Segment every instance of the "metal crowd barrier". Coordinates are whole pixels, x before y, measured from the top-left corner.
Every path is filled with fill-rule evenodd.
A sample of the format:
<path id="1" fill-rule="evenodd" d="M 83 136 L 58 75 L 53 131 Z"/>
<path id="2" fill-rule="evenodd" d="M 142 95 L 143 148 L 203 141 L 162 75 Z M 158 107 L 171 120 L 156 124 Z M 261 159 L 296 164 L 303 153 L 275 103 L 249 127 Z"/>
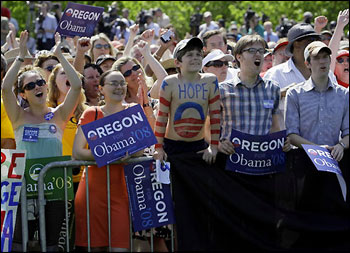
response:
<path id="1" fill-rule="evenodd" d="M 53 168 L 63 167 L 65 180 L 64 188 L 65 196 L 65 210 L 66 242 L 66 248 L 69 253 L 69 228 L 68 205 L 67 171 L 67 167 L 76 167 L 85 166 L 86 179 L 87 219 L 88 248 L 88 252 L 91 252 L 90 239 L 89 205 L 88 176 L 88 165 L 96 165 L 96 161 L 87 161 L 72 160 L 68 161 L 52 162 L 42 168 L 39 174 L 38 183 L 38 194 L 39 216 L 40 243 L 42 252 L 47 252 L 46 239 L 45 210 L 46 201 L 44 195 L 44 179 L 47 171 Z M 22 225 L 22 248 L 23 252 L 27 252 L 28 234 L 27 209 L 26 186 L 25 178 L 23 176 L 23 186 L 21 190 L 21 203 Z M 107 164 L 107 191 L 108 219 L 109 251 L 111 252 L 111 229 L 110 220 L 111 222 L 110 213 L 110 168 Z M 153 157 L 135 157 L 123 162 L 119 161 L 110 164 L 118 164 L 122 163 L 127 164 L 138 163 L 153 160 Z M 130 237 L 129 248 L 132 253 L 133 251 L 132 221 L 130 209 L 129 207 L 130 225 Z M 174 226 L 172 226 L 171 233 L 171 252 L 174 252 Z M 152 253 L 154 251 L 153 238 L 153 229 L 151 229 L 151 237 L 150 239 L 151 243 L 150 248 Z"/>

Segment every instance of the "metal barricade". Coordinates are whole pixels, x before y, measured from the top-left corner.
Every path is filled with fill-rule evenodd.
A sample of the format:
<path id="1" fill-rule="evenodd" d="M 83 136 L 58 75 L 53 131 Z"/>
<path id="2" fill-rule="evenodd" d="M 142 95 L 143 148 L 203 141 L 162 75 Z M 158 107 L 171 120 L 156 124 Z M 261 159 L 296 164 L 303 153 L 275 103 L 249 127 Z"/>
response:
<path id="1" fill-rule="evenodd" d="M 88 252 L 91 252 L 90 237 L 90 227 L 89 216 L 90 212 L 89 208 L 88 165 L 96 165 L 96 161 L 87 161 L 71 160 L 69 161 L 51 162 L 41 169 L 38 180 L 38 194 L 39 216 L 40 242 L 42 252 L 47 252 L 46 239 L 45 210 L 46 201 L 44 195 L 44 179 L 47 171 L 53 168 L 62 167 L 64 168 L 64 173 L 65 181 L 64 187 L 65 197 L 66 241 L 66 248 L 69 253 L 69 234 L 68 199 L 67 176 L 67 167 L 74 167 L 85 166 L 86 184 L 86 198 L 87 224 L 88 246 Z M 27 251 L 26 246 L 28 239 L 28 227 L 27 220 L 24 220 L 23 211 L 26 213 L 26 187 L 22 187 L 21 197 L 22 195 L 23 197 L 21 201 L 22 207 L 22 217 L 23 251 Z M 110 168 L 107 164 L 107 182 L 108 228 L 108 233 L 109 251 L 111 251 L 111 227 L 110 220 L 111 222 L 110 211 Z M 130 158 L 127 162 L 118 161 L 110 164 L 130 164 L 153 160 L 153 157 L 138 157 L 134 158 Z M 132 223 L 130 207 L 129 209 L 130 225 L 130 242 L 129 242 L 131 253 L 133 250 Z M 171 251 L 174 252 L 174 227 L 172 224 L 171 237 Z M 151 231 L 151 252 L 154 252 L 153 237 L 153 228 Z"/>

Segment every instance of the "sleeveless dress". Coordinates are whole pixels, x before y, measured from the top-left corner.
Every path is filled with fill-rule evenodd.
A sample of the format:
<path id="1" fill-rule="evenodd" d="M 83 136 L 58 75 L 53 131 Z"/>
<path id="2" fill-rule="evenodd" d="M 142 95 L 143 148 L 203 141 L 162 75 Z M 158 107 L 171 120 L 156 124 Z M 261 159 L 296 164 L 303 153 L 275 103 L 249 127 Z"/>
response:
<path id="1" fill-rule="evenodd" d="M 106 166 L 99 168 L 96 166 L 88 166 L 89 197 L 90 223 L 90 247 L 103 247 L 108 246 L 108 220 L 107 197 L 107 173 Z M 122 165 L 110 165 L 110 178 L 111 234 L 111 246 L 121 248 L 129 248 L 129 210 L 128 197 L 124 173 L 124 169 Z M 75 243 L 77 246 L 88 247 L 87 226 L 86 199 L 86 174 L 84 170 L 76 195 L 75 202 L 76 226 L 76 236 Z M 83 125 L 94 121 L 96 116 L 98 120 L 105 117 L 99 107 L 91 107 L 85 110 L 79 121 L 79 125 Z M 97 108 L 97 116 L 95 109 Z"/>

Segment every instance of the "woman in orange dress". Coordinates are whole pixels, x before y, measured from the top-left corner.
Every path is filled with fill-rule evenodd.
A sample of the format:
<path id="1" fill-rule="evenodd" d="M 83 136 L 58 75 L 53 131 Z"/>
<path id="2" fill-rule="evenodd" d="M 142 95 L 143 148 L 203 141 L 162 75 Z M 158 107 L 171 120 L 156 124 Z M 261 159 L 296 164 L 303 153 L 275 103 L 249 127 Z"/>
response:
<path id="1" fill-rule="evenodd" d="M 78 160 L 94 160 L 91 150 L 87 148 L 87 141 L 80 126 L 121 111 L 130 107 L 130 104 L 123 103 L 127 90 L 127 84 L 124 77 L 119 71 L 113 70 L 109 70 L 102 75 L 100 81 L 100 89 L 105 98 L 105 105 L 101 106 L 91 107 L 85 110 L 78 123 L 78 130 L 75 139 L 73 149 L 73 157 Z M 107 251 L 108 243 L 108 220 L 107 197 L 107 175 L 106 166 L 99 168 L 96 166 L 89 166 L 88 174 L 89 192 L 90 226 L 90 246 L 93 251 Z M 111 213 L 111 246 L 113 251 L 127 251 L 129 247 L 129 212 L 128 197 L 123 167 L 122 165 L 110 165 L 110 181 Z M 86 194 L 86 173 L 84 172 L 78 188 L 75 200 L 76 226 L 76 237 L 75 246 L 88 247 L 87 233 Z"/>

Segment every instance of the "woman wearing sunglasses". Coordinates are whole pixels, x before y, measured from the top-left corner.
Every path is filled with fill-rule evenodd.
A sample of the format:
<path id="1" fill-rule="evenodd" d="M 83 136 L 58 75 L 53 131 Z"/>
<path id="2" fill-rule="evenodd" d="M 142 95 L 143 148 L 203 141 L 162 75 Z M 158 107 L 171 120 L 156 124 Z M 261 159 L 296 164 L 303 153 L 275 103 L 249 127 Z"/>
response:
<path id="1" fill-rule="evenodd" d="M 146 82 L 147 78 L 143 68 L 139 62 L 134 58 L 124 56 L 119 59 L 113 64 L 112 68 L 121 72 L 125 79 L 127 83 L 127 93 L 125 98 L 125 102 L 130 103 L 136 103 L 140 104 L 143 108 L 146 115 L 153 130 L 155 122 L 155 117 L 153 113 L 152 105 L 147 93 L 148 93 L 148 88 Z"/>
<path id="2" fill-rule="evenodd" d="M 230 54 L 225 54 L 219 49 L 213 49 L 203 60 L 202 65 L 202 69 L 204 73 L 211 73 L 216 75 L 219 83 L 225 81 L 227 77 L 228 71 L 229 62 L 233 62 L 233 56 Z"/>
<path id="3" fill-rule="evenodd" d="M 28 35 L 27 30 L 20 33 L 20 53 L 4 78 L 2 89 L 4 105 L 14 130 L 17 148 L 21 150 L 26 150 L 26 158 L 31 159 L 49 157 L 62 156 L 62 134 L 66 125 L 78 102 L 81 90 L 81 80 L 73 68 L 65 58 L 60 49 L 61 44 L 57 47 L 54 53 L 64 68 L 71 86 L 66 98 L 62 104 L 54 109 L 47 106 L 47 98 L 48 88 L 45 80 L 40 72 L 34 69 L 24 72 L 18 77 L 19 69 L 27 50 L 26 43 Z M 47 251 L 58 251 L 58 241 L 60 229 L 65 216 L 64 201 L 48 201 L 45 207 L 46 219 L 46 226 L 50 228 L 47 234 Z M 21 218 L 17 216 L 13 242 L 13 250 L 17 251 L 21 251 Z M 18 85 L 19 95 L 28 102 L 28 107 L 24 109 L 18 105 L 15 93 L 12 91 L 12 87 L 18 79 Z M 28 236 L 30 241 L 34 234 L 37 217 L 32 216 L 28 213 L 29 218 L 33 219 L 34 224 L 30 223 L 32 233 Z M 16 213 L 20 215 L 21 211 Z"/>
<path id="4" fill-rule="evenodd" d="M 88 53 L 91 58 L 91 62 L 93 62 L 95 63 L 97 59 L 100 55 L 110 55 L 114 57 L 116 56 L 116 52 L 109 39 L 105 34 L 101 33 L 97 34 L 99 35 L 94 35 L 91 39 L 91 48 Z"/>
<path id="5" fill-rule="evenodd" d="M 100 84 L 100 92 L 104 95 L 105 101 L 105 105 L 101 106 L 93 106 L 85 110 L 79 121 L 78 128 L 74 142 L 73 153 L 74 158 L 80 160 L 95 160 L 91 150 L 87 148 L 87 140 L 82 130 L 81 126 L 124 110 L 133 105 L 123 103 L 127 93 L 127 84 L 122 74 L 116 70 L 109 70 L 101 75 Z M 106 185 L 107 173 L 106 166 L 99 168 L 96 166 L 89 166 L 89 203 L 93 203 L 90 207 L 90 223 L 91 237 L 90 244 L 92 251 L 107 251 L 108 243 L 107 190 Z M 113 252 L 124 252 L 128 250 L 129 246 L 129 210 L 127 190 L 124 174 L 123 165 L 117 164 L 112 164 L 110 171 L 110 178 L 112 178 L 110 187 L 111 205 L 111 246 Z M 86 195 L 86 178 L 84 173 L 78 188 L 75 200 L 76 230 L 75 244 L 83 250 L 87 250 L 88 244 L 87 232 Z M 140 155 L 143 151 L 135 153 L 135 156 Z"/>
<path id="6" fill-rule="evenodd" d="M 45 74 L 44 78 L 47 83 L 50 75 L 52 71 L 59 62 L 56 56 L 51 53 L 48 54 L 40 54 L 36 59 L 33 65 L 35 66 L 33 67 L 39 67 L 43 69 Z"/>

